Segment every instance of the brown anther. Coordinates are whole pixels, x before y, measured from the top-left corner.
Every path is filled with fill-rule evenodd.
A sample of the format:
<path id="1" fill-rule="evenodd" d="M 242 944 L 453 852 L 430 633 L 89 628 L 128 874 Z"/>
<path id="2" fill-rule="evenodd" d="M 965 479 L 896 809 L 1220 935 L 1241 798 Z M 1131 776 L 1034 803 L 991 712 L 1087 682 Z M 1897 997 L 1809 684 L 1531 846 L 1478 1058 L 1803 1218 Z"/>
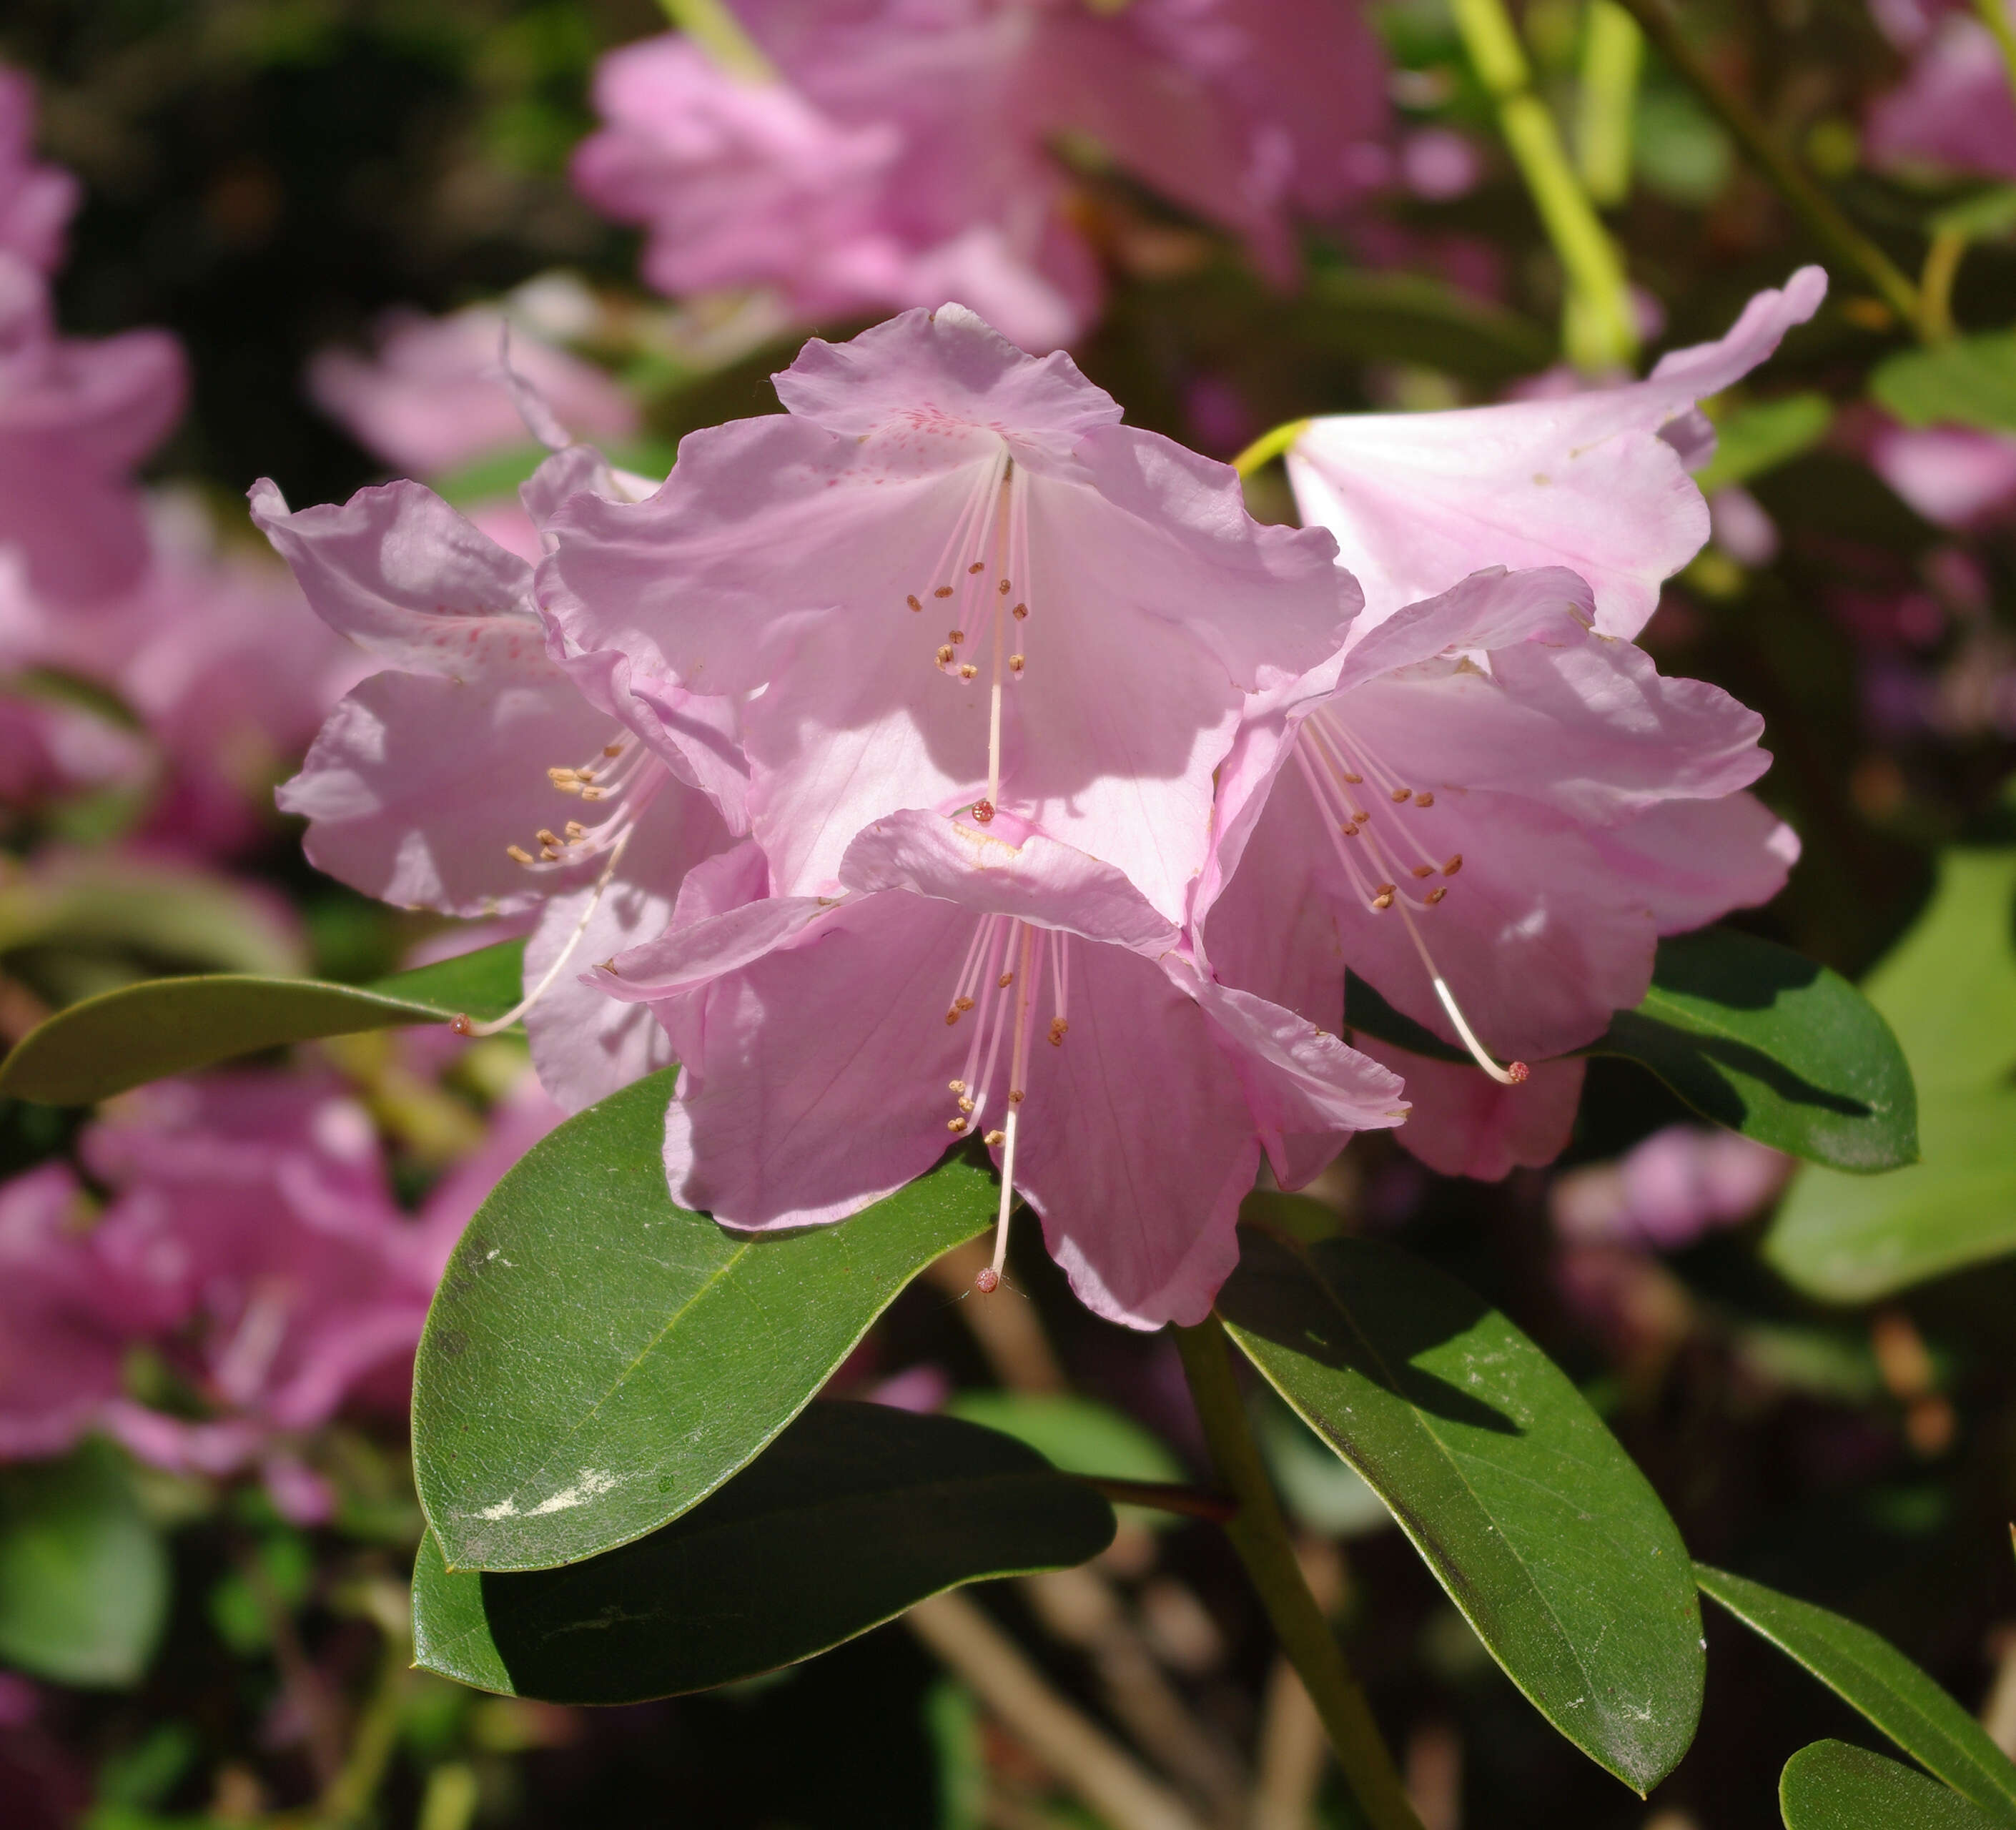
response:
<path id="1" fill-rule="evenodd" d="M 1396 892 L 1396 886 L 1391 884 L 1382 884 L 1376 890 L 1370 906 L 1376 910 L 1384 910 L 1391 906 Z"/>
<path id="2" fill-rule="evenodd" d="M 1413 791 L 1406 787 L 1397 787 L 1391 791 L 1390 798 L 1395 803 L 1404 803 L 1411 798 Z"/>
<path id="3" fill-rule="evenodd" d="M 1008 595 L 1012 587 L 1011 579 L 1005 576 L 998 582 L 997 587 L 998 594 L 1003 596 Z"/>
<path id="4" fill-rule="evenodd" d="M 949 641 L 955 646 L 963 644 L 965 639 L 965 631 L 959 629 L 952 629 L 948 633 Z"/>
<path id="5" fill-rule="evenodd" d="M 969 1095 L 961 1095 L 957 1101 L 958 1109 L 963 1113 L 970 1115 L 975 1108 L 975 1101 Z"/>
<path id="6" fill-rule="evenodd" d="M 949 1083 L 949 1090 L 955 1094 L 963 1094 L 968 1091 L 967 1084 L 960 1079 L 955 1079 Z"/>
<path id="7" fill-rule="evenodd" d="M 999 1147 L 1006 1143 L 1006 1133 L 1003 1130 L 995 1129 L 984 1134 L 984 1141 L 991 1147 Z"/>
<path id="8" fill-rule="evenodd" d="M 974 1286 L 976 1291 L 984 1295 L 992 1294 L 1000 1284 L 1000 1274 L 990 1266 L 982 1268 L 976 1275 Z"/>
<path id="9" fill-rule="evenodd" d="M 1017 1108 L 1024 1100 L 1026 1097 L 1025 1090 L 1011 1089 L 1007 1096 L 1009 1105 Z"/>
<path id="10" fill-rule="evenodd" d="M 1342 825 L 1340 829 L 1343 837 L 1353 838 L 1358 836 L 1360 829 L 1355 823 L 1348 823 Z"/>
<path id="11" fill-rule="evenodd" d="M 956 1025 L 961 1013 L 956 1005 L 948 1010 L 945 1020 L 946 1026 L 952 1026 Z M 952 1083 L 955 1090 L 958 1089 L 960 1083 L 956 1082 Z"/>
<path id="12" fill-rule="evenodd" d="M 563 786 L 576 780 L 576 772 L 571 768 L 549 767 L 547 771 L 549 779 L 557 786 Z"/>
<path id="13" fill-rule="evenodd" d="M 1049 1025 L 1048 1039 L 1053 1046 L 1060 1046 L 1068 1029 L 1068 1025 L 1065 1019 L 1059 1018 L 1053 1019 Z"/>
<path id="14" fill-rule="evenodd" d="M 1431 807 L 1435 803 L 1435 798 L 1432 791 L 1422 791 L 1415 797 L 1415 804 L 1417 807 L 1424 808 Z"/>
<path id="15" fill-rule="evenodd" d="M 578 821 L 568 821 L 563 830 L 568 841 L 579 841 L 585 837 L 586 828 Z"/>
<path id="16" fill-rule="evenodd" d="M 560 851 L 553 846 L 542 846 L 539 856 L 543 861 L 550 862 L 557 861 L 560 856 Z"/>
<path id="17" fill-rule="evenodd" d="M 1024 672 L 1025 657 L 1018 654 L 1009 656 L 1007 665 L 1010 673 L 1018 677 Z"/>
<path id="18" fill-rule="evenodd" d="M 984 561 L 975 561 L 968 567 L 967 570 L 969 575 L 977 575 L 985 571 L 985 566 Z"/>
<path id="19" fill-rule="evenodd" d="M 970 681 L 976 678 L 978 670 L 975 664 L 963 664 L 959 669 L 959 675 L 963 680 Z"/>
<path id="20" fill-rule="evenodd" d="M 603 755 L 606 757 L 613 758 L 621 755 L 625 747 L 623 743 L 620 740 L 603 747 Z"/>
<path id="21" fill-rule="evenodd" d="M 1435 874 L 1435 866 L 1424 864 L 1413 867 L 1410 874 L 1417 879 L 1424 878 Z"/>
<path id="22" fill-rule="evenodd" d="M 596 771 L 592 769 L 578 769 L 571 772 L 574 779 L 581 784 L 592 784 L 597 778 Z"/>
<path id="23" fill-rule="evenodd" d="M 1427 892 L 1424 900 L 1430 906 L 1438 905 L 1448 894 L 1446 885 L 1441 885 Z"/>
<path id="24" fill-rule="evenodd" d="M 1009 988 L 1013 983 L 1014 975 L 1011 971 L 1000 974 L 997 980 L 997 988 L 1004 989 Z"/>
<path id="25" fill-rule="evenodd" d="M 962 1014 L 970 1010 L 974 1007 L 974 1000 L 970 996 L 961 996 L 954 1000 L 954 1007 Z"/>
<path id="26" fill-rule="evenodd" d="M 940 599 L 949 598 L 953 595 L 953 587 L 948 585 L 935 588 L 933 593 L 934 597 Z"/>
<path id="27" fill-rule="evenodd" d="M 963 1133 L 968 1127 L 968 1120 L 963 1115 L 949 1119 L 947 1122 L 948 1130 L 954 1133 Z"/>
<path id="28" fill-rule="evenodd" d="M 514 844 L 506 847 L 507 854 L 513 861 L 521 865 L 530 866 L 534 861 L 531 854 Z"/>
<path id="29" fill-rule="evenodd" d="M 949 665 L 954 658 L 954 651 L 949 645 L 941 645 L 936 652 L 935 659 L 937 665 L 942 668 Z"/>
<path id="30" fill-rule="evenodd" d="M 1341 778 L 1347 784 L 1355 785 L 1362 784 L 1363 779 L 1362 776 L 1353 773 L 1345 772 Z"/>
<path id="31" fill-rule="evenodd" d="M 990 823 L 995 816 L 995 809 L 991 801 L 982 799 L 974 805 L 971 810 L 973 818 L 977 823 L 983 824 Z"/>
<path id="32" fill-rule="evenodd" d="M 535 835 L 541 845 L 546 847 L 557 847 L 562 842 L 559 837 L 546 829 L 540 829 Z"/>
<path id="33" fill-rule="evenodd" d="M 580 790 L 581 798 L 585 802 L 598 802 L 605 798 L 606 791 L 601 788 L 590 786 L 583 787 Z"/>
<path id="34" fill-rule="evenodd" d="M 1011 614 L 1017 620 L 1025 620 L 1028 614 L 1028 607 L 1025 603 L 1018 602 L 1013 607 Z"/>
<path id="35" fill-rule="evenodd" d="M 1445 876 L 1452 877 L 1458 873 L 1462 867 L 1463 860 L 1461 853 L 1452 855 L 1442 867 L 1442 874 Z"/>
<path id="36" fill-rule="evenodd" d="M 914 594 L 909 594 L 905 600 L 908 607 L 912 611 L 920 613 L 923 607 L 918 597 Z"/>
<path id="37" fill-rule="evenodd" d="M 1370 816 L 1368 812 L 1364 809 L 1351 809 L 1351 818 L 1354 823 L 1362 824 L 1369 821 Z"/>

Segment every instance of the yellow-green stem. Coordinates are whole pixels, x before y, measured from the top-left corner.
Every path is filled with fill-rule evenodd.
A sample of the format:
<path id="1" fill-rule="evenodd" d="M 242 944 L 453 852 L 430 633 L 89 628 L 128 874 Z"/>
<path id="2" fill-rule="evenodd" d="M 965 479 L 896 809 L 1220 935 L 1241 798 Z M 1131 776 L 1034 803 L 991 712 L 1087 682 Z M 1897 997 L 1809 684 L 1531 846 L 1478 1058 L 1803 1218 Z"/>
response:
<path id="1" fill-rule="evenodd" d="M 1362 1691 L 1347 1662 L 1336 1635 L 1307 1585 L 1247 1418 L 1223 1327 L 1214 1315 L 1199 1325 L 1172 1331 L 1217 1472 L 1239 1507 L 1224 1529 L 1262 1601 L 1284 1654 L 1295 1668 L 1316 1708 L 1356 1806 L 1371 1830 L 1422 1830 Z"/>
<path id="2" fill-rule="evenodd" d="M 1311 423 L 1306 418 L 1283 423 L 1261 435 L 1232 460 L 1232 467 L 1242 478 L 1250 477 L 1277 456 L 1283 455 L 1295 441 Z"/>
<path id="3" fill-rule="evenodd" d="M 753 83 L 775 80 L 776 73 L 772 63 L 750 37 L 724 0 L 661 0 L 661 7 L 674 25 L 696 42 L 724 73 Z"/>
<path id="4" fill-rule="evenodd" d="M 1636 355 L 1637 341 L 1622 261 L 1568 160 L 1553 118 L 1532 87 L 1530 67 L 1503 0 L 1453 0 L 1454 14 L 1471 64 L 1496 106 L 1502 131 L 1566 275 L 1569 298 L 1563 315 L 1569 358 L 1584 369 L 1600 370 L 1625 365 Z"/>
<path id="5" fill-rule="evenodd" d="M 1994 38 L 2001 53 L 2011 82 L 2013 92 L 2016 92 L 2016 26 L 2012 26 L 2004 0 L 1974 0 L 1975 9 Z"/>
<path id="6" fill-rule="evenodd" d="M 1971 239 L 1964 231 L 1946 227 L 1935 231 L 1930 243 L 1920 277 L 1920 319 L 1924 334 L 1928 341 L 1943 341 L 1955 334 L 1951 312 L 1951 290 Z"/>
<path id="7" fill-rule="evenodd" d="M 1617 0 L 1630 13 L 1667 62 L 1726 127 L 1759 171 L 1816 236 L 1845 264 L 1859 269 L 1889 308 L 1921 336 L 1927 335 L 1918 290 L 1877 245 L 1856 228 L 1771 134 L 1748 102 L 1721 82 L 1681 31 L 1666 0 Z"/>
<path id="8" fill-rule="evenodd" d="M 1633 117 L 1643 56 L 1643 38 L 1635 21 L 1612 0 L 1590 0 L 1586 18 L 1579 86 L 1577 141 L 1578 164 L 1586 190 L 1594 204 L 1607 207 L 1623 203 L 1629 195 L 1632 177 Z"/>

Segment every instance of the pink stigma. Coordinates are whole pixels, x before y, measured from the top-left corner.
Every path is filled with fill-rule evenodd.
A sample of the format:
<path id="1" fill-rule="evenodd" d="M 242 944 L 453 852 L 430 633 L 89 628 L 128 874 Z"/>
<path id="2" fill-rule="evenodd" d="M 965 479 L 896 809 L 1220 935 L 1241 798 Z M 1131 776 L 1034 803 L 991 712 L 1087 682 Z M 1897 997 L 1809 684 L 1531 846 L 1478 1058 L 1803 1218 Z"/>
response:
<path id="1" fill-rule="evenodd" d="M 977 1273 L 974 1281 L 974 1289 L 981 1295 L 990 1295 L 999 1287 L 1000 1281 L 1000 1273 L 992 1266 L 984 1267 Z"/>

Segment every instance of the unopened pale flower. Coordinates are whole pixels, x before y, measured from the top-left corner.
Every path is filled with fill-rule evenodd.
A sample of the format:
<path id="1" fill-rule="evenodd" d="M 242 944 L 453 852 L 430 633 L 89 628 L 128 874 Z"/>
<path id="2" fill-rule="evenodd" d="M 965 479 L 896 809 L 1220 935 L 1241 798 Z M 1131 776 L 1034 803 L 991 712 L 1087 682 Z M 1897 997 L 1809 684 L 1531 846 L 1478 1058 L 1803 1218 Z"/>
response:
<path id="1" fill-rule="evenodd" d="M 1812 267 L 1795 272 L 1784 290 L 1759 293 L 1719 341 L 1669 353 L 1644 381 L 1576 394 L 1444 412 L 1336 416 L 1311 420 L 1289 449 L 1287 466 L 1304 522 L 1328 529 L 1365 595 L 1366 624 L 1449 589 L 1485 567 L 1568 567 L 1593 587 L 1597 627 L 1603 634 L 1635 637 L 1657 607 L 1661 582 L 1690 560 L 1709 537 L 1709 510 L 1688 473 L 1712 455 L 1715 434 L 1695 403 L 1724 389 L 1767 359 L 1787 329 L 1810 318 L 1825 294 L 1825 274 Z"/>
<path id="2" fill-rule="evenodd" d="M 823 894 L 861 828 L 900 808 L 1013 812 L 1126 874 L 1166 919 L 1180 920 L 1205 849 L 1212 784 L 1251 691 L 1308 668 L 1335 647 L 1357 602 L 1327 534 L 1262 526 L 1246 514 L 1231 470 L 1120 423 L 1120 408 L 1061 355 L 1029 358 L 960 306 L 909 312 L 841 346 L 813 340 L 776 383 L 788 412 L 690 434 L 664 488 L 639 505 L 577 494 L 551 520 L 557 550 L 539 571 L 541 603 L 574 645 L 698 693 L 742 695 L 752 830 L 769 857 L 777 894 Z"/>
<path id="3" fill-rule="evenodd" d="M 670 934 L 598 973 L 605 990 L 656 1010 L 684 1067 L 667 1124 L 666 1162 L 675 1198 L 739 1229 L 781 1228 L 841 1219 L 921 1175 L 960 1137 L 983 1137 L 1001 1163 L 1001 1242 L 1013 1191 L 1026 1195 L 1078 1296 L 1100 1314 L 1138 1327 L 1200 1320 L 1238 1256 L 1235 1221 L 1264 1147 L 1284 1187 L 1306 1182 L 1358 1129 L 1392 1126 L 1406 1113 L 1397 1078 L 1286 1010 L 1198 974 L 1179 933 L 1118 870 L 1003 813 L 987 827 L 911 810 L 873 823 L 852 842 L 840 867 L 840 899 L 763 896 L 768 868 L 753 844 L 703 864 L 689 877 Z"/>

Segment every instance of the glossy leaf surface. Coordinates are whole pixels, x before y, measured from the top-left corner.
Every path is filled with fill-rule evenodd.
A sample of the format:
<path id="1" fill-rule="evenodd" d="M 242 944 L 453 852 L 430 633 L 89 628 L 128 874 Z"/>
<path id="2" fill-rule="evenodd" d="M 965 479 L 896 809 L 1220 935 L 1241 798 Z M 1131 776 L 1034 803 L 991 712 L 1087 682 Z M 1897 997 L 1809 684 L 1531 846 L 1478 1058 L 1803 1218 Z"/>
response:
<path id="1" fill-rule="evenodd" d="M 869 1405 L 823 1403 L 810 1408 L 735 1479 L 676 1522 L 623 1547 L 561 1569 L 518 1573 L 448 1572 L 431 1533 L 423 1544 L 414 1582 L 416 1655 L 421 1666 L 476 1687 L 560 1703 L 618 1703 L 711 1688 L 795 1662 L 867 1630 L 931 1595 L 966 1581 L 1082 1563 L 1111 1542 L 1115 1519 L 1105 1500 L 1015 1440 L 958 1420 Z"/>
<path id="2" fill-rule="evenodd" d="M 530 1570 L 589 1557 L 645 1535 L 695 1505 L 753 1459 L 811 1399 L 887 1304 L 926 1264 L 980 1230 L 993 1215 L 996 1185 L 985 1172 L 957 1158 L 862 1213 L 838 1224 L 773 1235 L 735 1234 L 671 1202 L 661 1158 L 664 1120 L 675 1074 L 669 1068 L 620 1091 L 550 1133 L 504 1177 L 464 1232 L 434 1302 L 416 1363 L 413 1406 L 416 1468 L 422 1502 L 447 1558 L 455 1567 Z"/>
<path id="3" fill-rule="evenodd" d="M 1923 1105 L 1921 1163 L 1869 1182 L 1808 1168 L 1793 1183 L 1766 1241 L 1766 1255 L 1792 1282 L 1814 1295 L 1836 1301 L 1864 1301 L 1941 1273 L 2016 1250 L 2016 849 L 1957 849 L 1944 855 L 1931 903 L 1867 981 L 1868 996 L 1895 1028 L 1916 1077 Z"/>
<path id="4" fill-rule="evenodd" d="M 52 1104 L 85 1105 L 148 1082 L 278 1046 L 361 1031 L 446 1021 L 463 1013 L 481 1021 L 500 1016 L 518 1000 L 522 974 L 522 942 L 513 940 L 358 987 L 314 980 L 241 974 L 205 974 L 142 982 L 90 998 L 57 1012 L 25 1037 L 0 1064 L 0 1093 Z"/>
<path id="5" fill-rule="evenodd" d="M 158 1533 L 139 1510 L 119 1455 L 103 1444 L 93 1443 L 62 1461 L 21 1464 L 0 1471 L 0 1660 L 53 1682 L 79 1686 L 124 1687 L 142 1677 L 166 1623 L 171 1582 L 167 1554 Z"/>
<path id="6" fill-rule="evenodd" d="M 2016 1767 L 1970 1714 L 1917 1666 L 1879 1635 L 1832 1612 L 1733 1575 L 1697 1563 L 1695 1575 L 1702 1591 L 1805 1668 L 1940 1779 L 2010 1825 L 2016 1825 Z"/>
<path id="7" fill-rule="evenodd" d="M 1993 1830 L 2004 1821 L 1984 1812 L 1957 1793 L 1893 1761 L 1839 1741 L 1814 1742 L 1793 1756 L 1781 1774 L 1779 1801 L 1786 1830 Z"/>
<path id="8" fill-rule="evenodd" d="M 1698 1603 L 1679 1535 L 1648 1484 L 1568 1378 L 1503 1316 L 1439 1272 L 1383 1245 L 1347 1238 L 1302 1248 L 1247 1230 L 1239 1268 L 1221 1293 L 1218 1306 L 1234 1338 L 1289 1403 L 1377 1491 L 1493 1655 L 1551 1723 L 1600 1763 L 1642 1792 L 1672 1768 L 1692 1740 L 1704 1681 Z"/>

